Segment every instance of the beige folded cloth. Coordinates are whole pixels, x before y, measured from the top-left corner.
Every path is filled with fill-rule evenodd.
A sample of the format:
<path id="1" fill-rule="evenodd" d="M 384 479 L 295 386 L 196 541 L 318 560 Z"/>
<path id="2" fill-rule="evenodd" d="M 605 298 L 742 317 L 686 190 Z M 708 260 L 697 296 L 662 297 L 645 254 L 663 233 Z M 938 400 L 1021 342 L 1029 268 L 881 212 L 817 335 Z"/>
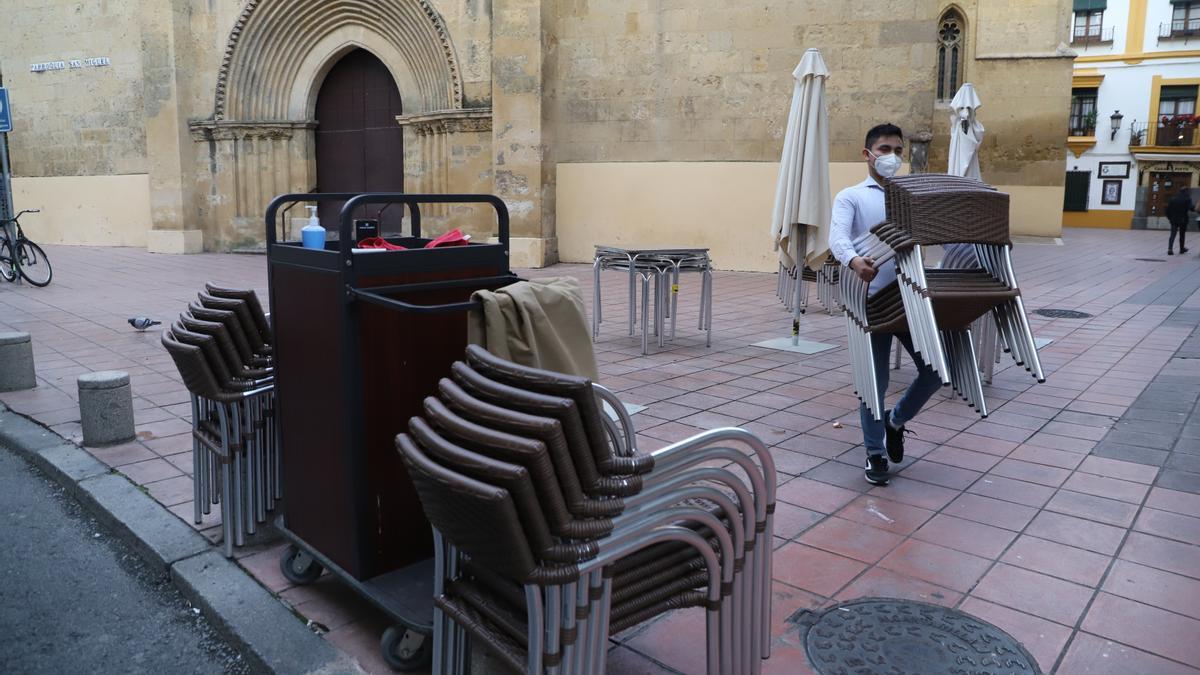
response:
<path id="1" fill-rule="evenodd" d="M 492 291 L 477 291 L 471 296 L 482 303 L 482 311 L 471 311 L 469 322 L 469 341 L 481 345 L 494 355 L 523 365 L 596 379 L 598 372 L 580 287 L 576 278 L 560 277 L 523 281 Z"/>

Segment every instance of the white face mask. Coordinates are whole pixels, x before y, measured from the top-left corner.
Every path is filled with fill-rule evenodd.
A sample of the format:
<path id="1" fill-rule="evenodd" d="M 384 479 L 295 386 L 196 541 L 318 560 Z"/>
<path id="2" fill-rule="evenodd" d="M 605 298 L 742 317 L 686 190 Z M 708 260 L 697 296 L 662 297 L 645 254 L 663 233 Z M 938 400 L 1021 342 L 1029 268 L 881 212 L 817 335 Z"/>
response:
<path id="1" fill-rule="evenodd" d="M 868 150 L 868 153 L 875 158 L 875 170 L 882 178 L 890 178 L 894 176 L 901 166 L 902 161 L 900 157 L 894 153 L 890 153 L 883 156 L 878 156 Z"/>

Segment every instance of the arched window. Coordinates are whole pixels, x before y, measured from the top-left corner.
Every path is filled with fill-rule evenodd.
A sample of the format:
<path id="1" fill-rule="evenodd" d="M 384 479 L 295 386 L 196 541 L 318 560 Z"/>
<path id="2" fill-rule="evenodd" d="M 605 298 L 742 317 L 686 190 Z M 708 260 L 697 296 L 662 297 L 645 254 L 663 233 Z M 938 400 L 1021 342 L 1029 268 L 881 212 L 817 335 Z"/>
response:
<path id="1" fill-rule="evenodd" d="M 937 61 L 938 66 L 937 83 L 937 100 L 951 100 L 963 79 L 964 37 L 964 23 L 958 12 L 952 9 L 946 12 L 939 21 Z"/>

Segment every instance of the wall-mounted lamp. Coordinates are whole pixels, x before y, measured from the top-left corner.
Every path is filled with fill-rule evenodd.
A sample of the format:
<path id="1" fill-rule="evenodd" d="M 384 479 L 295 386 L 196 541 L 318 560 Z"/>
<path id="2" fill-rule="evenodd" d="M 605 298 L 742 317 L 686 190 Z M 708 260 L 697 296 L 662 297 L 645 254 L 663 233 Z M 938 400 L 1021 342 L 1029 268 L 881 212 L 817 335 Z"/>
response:
<path id="1" fill-rule="evenodd" d="M 1117 109 L 1110 117 L 1111 123 L 1111 133 L 1110 140 L 1115 140 L 1115 137 L 1120 128 L 1123 116 Z"/>

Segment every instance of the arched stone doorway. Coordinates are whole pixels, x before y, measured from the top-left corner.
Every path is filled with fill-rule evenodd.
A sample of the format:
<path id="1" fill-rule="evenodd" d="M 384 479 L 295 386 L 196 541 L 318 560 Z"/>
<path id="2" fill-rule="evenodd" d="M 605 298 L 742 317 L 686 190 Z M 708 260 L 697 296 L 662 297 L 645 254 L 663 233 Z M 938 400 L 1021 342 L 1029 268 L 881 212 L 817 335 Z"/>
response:
<path id="1" fill-rule="evenodd" d="M 188 123 L 197 146 L 195 211 L 203 224 L 205 249 L 216 250 L 262 247 L 264 208 L 275 195 L 326 190 L 336 186 L 319 185 L 317 137 L 318 100 L 331 72 L 351 55 L 361 51 L 383 65 L 398 99 L 403 96 L 404 115 L 390 115 L 390 124 L 402 134 L 404 150 L 387 159 L 403 179 L 389 182 L 388 188 L 416 192 L 492 192 L 490 108 L 463 109 L 463 79 L 445 21 L 427 0 L 381 0 L 370 2 L 298 2 L 294 0 L 247 0 L 231 32 L 218 77 L 212 118 Z M 295 237 L 303 209 L 293 209 L 277 226 L 277 237 Z M 471 232 L 483 238 L 492 230 L 489 213 Z M 421 210 L 432 227 L 443 209 Z M 369 154 L 365 164 L 378 164 Z"/>
<path id="2" fill-rule="evenodd" d="M 385 64 L 366 49 L 354 49 L 338 60 L 325 76 L 317 96 L 315 110 L 316 189 L 320 192 L 402 192 L 404 188 L 404 159 L 403 130 L 395 120 L 403 113 L 400 91 Z M 399 232 L 404 212 L 399 208 L 367 207 L 367 212 L 355 216 L 379 218 L 384 232 Z M 320 205 L 319 214 L 325 228 L 336 228 L 342 203 L 325 202 Z"/>

